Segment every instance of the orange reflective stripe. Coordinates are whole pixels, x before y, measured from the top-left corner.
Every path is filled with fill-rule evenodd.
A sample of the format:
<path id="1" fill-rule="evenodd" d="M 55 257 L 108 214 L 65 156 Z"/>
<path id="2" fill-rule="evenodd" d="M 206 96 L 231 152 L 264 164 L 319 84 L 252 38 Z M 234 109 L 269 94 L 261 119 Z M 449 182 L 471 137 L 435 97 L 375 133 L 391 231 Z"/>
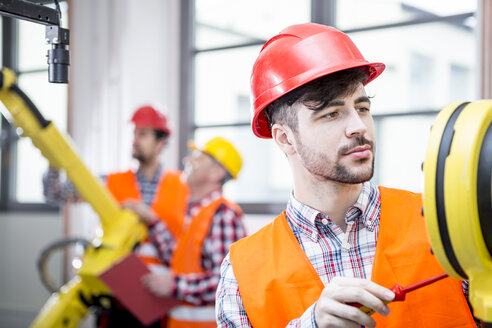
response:
<path id="1" fill-rule="evenodd" d="M 152 206 L 152 208 L 155 212 L 167 226 L 174 236 L 179 236 L 186 211 L 187 201 L 189 191 L 186 185 L 181 180 L 181 172 L 177 171 L 170 171 L 168 170 L 162 177 L 155 194 Z"/>
<path id="2" fill-rule="evenodd" d="M 182 231 L 178 240 L 171 262 L 171 268 L 173 272 L 178 274 L 197 273 L 203 273 L 204 271 L 201 265 L 202 249 L 203 243 L 208 234 L 213 218 L 219 207 L 224 203 L 239 215 L 242 213 L 238 205 L 228 201 L 221 197 L 200 210 L 198 214 L 191 219 L 191 224 L 187 227 L 185 231 Z"/>
<path id="3" fill-rule="evenodd" d="M 231 246 L 230 257 L 234 273 L 237 279 L 243 303 L 253 327 L 283 327 L 293 319 L 300 317 L 304 311 L 318 299 L 323 287 L 317 274 L 298 243 L 282 213 L 278 218 L 255 234 L 239 241 Z M 391 289 L 396 282 L 404 286 L 423 280 L 443 271 L 431 252 L 426 232 L 425 221 L 420 215 L 421 195 L 395 189 L 381 188 L 381 206 L 380 226 L 371 280 Z M 379 327 L 476 327 L 462 292 L 460 282 L 447 278 L 426 287 L 408 294 L 404 302 L 390 303 L 391 313 L 388 317 L 373 315 Z"/>

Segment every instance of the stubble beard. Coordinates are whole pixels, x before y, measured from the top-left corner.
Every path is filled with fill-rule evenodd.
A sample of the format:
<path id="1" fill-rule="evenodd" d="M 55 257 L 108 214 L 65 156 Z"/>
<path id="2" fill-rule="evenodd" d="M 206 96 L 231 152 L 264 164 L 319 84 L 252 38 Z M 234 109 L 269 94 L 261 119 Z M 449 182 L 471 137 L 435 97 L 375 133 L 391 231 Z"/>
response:
<path id="1" fill-rule="evenodd" d="M 298 147 L 297 151 L 304 167 L 313 175 L 323 180 L 347 184 L 357 184 L 365 182 L 371 179 L 374 173 L 374 158 L 375 150 L 374 143 L 363 137 L 358 137 L 355 143 L 351 145 L 343 147 L 337 152 L 337 157 L 335 162 L 329 159 L 327 155 L 316 151 L 302 143 L 298 137 L 296 137 Z M 366 144 L 371 146 L 373 152 L 373 156 L 371 162 L 370 167 L 364 170 L 350 169 L 344 165 L 340 164 L 340 160 L 344 153 L 357 146 L 366 145 Z M 362 159 L 355 161 L 361 164 L 367 163 L 371 159 Z"/>
<path id="2" fill-rule="evenodd" d="M 142 152 L 137 150 L 132 153 L 132 157 L 136 159 L 140 164 L 141 166 L 142 164 L 144 165 L 148 163 L 149 162 L 149 158 L 146 158 Z"/>

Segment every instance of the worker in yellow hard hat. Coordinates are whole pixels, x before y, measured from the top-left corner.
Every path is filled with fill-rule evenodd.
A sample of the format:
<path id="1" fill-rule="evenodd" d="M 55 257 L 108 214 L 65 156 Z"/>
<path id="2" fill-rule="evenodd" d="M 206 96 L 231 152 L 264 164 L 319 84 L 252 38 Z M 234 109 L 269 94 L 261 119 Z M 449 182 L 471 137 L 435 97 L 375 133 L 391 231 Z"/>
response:
<path id="1" fill-rule="evenodd" d="M 230 142 L 221 137 L 215 137 L 210 140 L 204 145 L 202 149 L 198 148 L 193 141 L 188 142 L 188 147 L 192 150 L 201 152 L 210 156 L 216 161 L 223 166 L 226 171 L 227 175 L 231 178 L 236 179 L 242 166 L 242 160 L 240 155 L 238 152 Z"/>
<path id="2" fill-rule="evenodd" d="M 220 266 L 231 244 L 246 235 L 242 222 L 242 212 L 239 206 L 223 197 L 222 186 L 231 179 L 236 179 L 242 166 L 241 156 L 234 146 L 224 138 L 217 137 L 208 141 L 201 148 L 189 141 L 191 154 L 184 159 L 185 168 L 182 176 L 189 189 L 189 200 L 181 231 L 178 238 L 174 237 L 164 223 L 158 220 L 141 218 L 149 228 L 150 239 L 159 251 L 159 257 L 163 264 L 169 267 L 169 271 L 149 274 L 143 277 L 144 286 L 158 297 L 173 297 L 183 301 L 183 305 L 173 308 L 167 315 L 167 327 L 216 327 L 214 306 L 215 302 L 215 293 L 220 275 Z"/>

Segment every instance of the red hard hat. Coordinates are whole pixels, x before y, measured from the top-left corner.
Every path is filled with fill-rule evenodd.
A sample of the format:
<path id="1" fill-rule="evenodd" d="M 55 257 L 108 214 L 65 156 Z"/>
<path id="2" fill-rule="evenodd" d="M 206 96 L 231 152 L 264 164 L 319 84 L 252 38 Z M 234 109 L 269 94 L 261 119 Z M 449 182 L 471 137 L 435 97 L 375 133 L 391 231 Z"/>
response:
<path id="1" fill-rule="evenodd" d="M 167 124 L 167 120 L 166 116 L 151 106 L 143 106 L 136 110 L 133 115 L 131 120 L 135 125 L 137 127 L 150 127 L 156 130 L 163 131 L 169 136 L 171 132 Z"/>
<path id="2" fill-rule="evenodd" d="M 369 63 L 362 55 L 350 38 L 345 34 L 335 28 L 313 23 L 307 23 L 288 27 L 266 42 L 254 64 L 250 82 L 251 86 L 251 96 L 254 113 L 252 128 L 255 135 L 262 138 L 272 138 L 271 133 L 264 110 L 269 104 L 291 91 L 315 79 L 336 72 L 357 67 L 367 67 L 369 75 L 366 84 L 373 80 L 383 72 L 385 65 L 381 63 Z"/>

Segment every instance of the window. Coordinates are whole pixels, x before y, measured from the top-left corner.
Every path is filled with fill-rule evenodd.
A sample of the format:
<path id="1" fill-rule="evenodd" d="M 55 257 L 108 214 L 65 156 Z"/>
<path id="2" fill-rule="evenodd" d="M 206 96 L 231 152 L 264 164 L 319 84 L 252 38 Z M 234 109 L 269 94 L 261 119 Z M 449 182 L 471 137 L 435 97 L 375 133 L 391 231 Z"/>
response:
<path id="1" fill-rule="evenodd" d="M 459 8 L 453 11 L 453 16 L 440 16 L 441 12 L 414 0 L 410 9 L 410 0 L 399 3 L 391 1 L 402 14 L 410 10 L 428 18 L 422 22 L 415 18 L 410 21 L 370 28 L 363 30 L 359 28 L 353 32 L 347 31 L 368 61 L 381 61 L 387 65 L 387 70 L 377 79 L 367 86 L 368 93 L 374 96 L 372 110 L 376 125 L 377 145 L 375 175 L 374 182 L 382 185 L 422 192 L 424 183 L 421 165 L 424 160 L 430 129 L 439 111 L 451 102 L 475 99 L 477 94 L 475 82 L 476 70 L 475 36 L 473 26 L 475 8 L 470 12 L 464 13 L 458 9 L 470 9 L 470 7 Z M 349 17 L 337 16 L 337 22 L 351 21 Z M 379 16 L 375 14 L 374 20 L 378 21 Z"/>
<path id="2" fill-rule="evenodd" d="M 30 98 L 46 119 L 53 121 L 60 131 L 65 131 L 67 122 L 67 96 L 68 88 L 66 84 L 56 84 L 48 82 L 48 66 L 46 60 L 46 54 L 49 46 L 45 44 L 45 26 L 40 24 L 21 20 L 4 18 L 4 28 L 2 44 L 4 50 L 3 65 L 12 68 L 17 74 L 17 84 L 26 95 Z M 2 182 L 0 210 L 19 209 L 23 210 L 32 209 L 38 210 L 43 209 L 42 176 L 48 167 L 48 162 L 34 146 L 28 138 L 16 138 L 15 129 L 4 121 L 2 125 L 2 140 L 6 140 L 2 143 L 2 155 L 7 156 L 10 160 L 1 162 Z M 62 22 L 66 28 L 67 18 L 67 8 L 66 3 L 60 3 L 62 10 Z"/>
<path id="3" fill-rule="evenodd" d="M 476 10 L 476 1 L 470 0 L 438 0 L 434 1 L 420 0 L 373 0 L 369 1 L 361 0 L 336 0 L 336 24 L 339 29 L 346 30 L 354 30 L 358 29 L 365 30 L 372 28 L 384 26 L 396 26 L 411 22 L 416 24 L 420 24 L 426 22 L 432 22 L 443 18 L 447 21 L 456 19 L 458 21 L 463 18 L 469 17 L 468 14 Z"/>
<path id="4" fill-rule="evenodd" d="M 288 166 L 282 155 L 271 142 L 265 142 L 253 136 L 250 129 L 249 78 L 253 63 L 264 41 L 292 22 L 303 23 L 310 20 L 311 5 L 309 1 L 288 0 L 262 1 L 258 0 L 250 1 L 244 0 L 234 1 L 220 0 L 216 1 L 199 0 L 186 2 L 191 6 L 190 16 L 197 18 L 192 24 L 194 28 L 191 34 L 195 36 L 188 46 L 192 48 L 194 54 L 188 67 L 195 67 L 191 74 L 194 78 L 194 86 L 187 90 L 195 105 L 189 106 L 189 123 L 184 130 L 189 126 L 193 128 L 191 134 L 181 135 L 183 141 L 193 137 L 198 145 L 215 136 L 223 136 L 235 144 L 242 154 L 244 164 L 238 180 L 225 186 L 225 192 L 237 202 L 250 204 L 263 203 L 265 199 L 275 202 L 285 202 L 285 190 L 289 190 L 290 182 L 286 177 L 290 177 Z M 180 156 L 185 156 L 187 150 L 183 143 Z M 282 7 L 282 13 L 277 12 Z"/>
<path id="5" fill-rule="evenodd" d="M 449 75 L 450 73 L 449 86 L 449 96 L 451 101 L 464 101 L 470 99 L 470 95 L 473 94 L 474 86 L 473 71 L 470 64 L 466 66 L 461 64 L 450 63 L 450 68 Z"/>
<path id="6" fill-rule="evenodd" d="M 377 144 L 375 183 L 418 191 L 423 190 L 423 178 L 420 168 L 424 159 L 430 128 L 438 112 L 452 101 L 476 98 L 477 88 L 475 84 L 476 68 L 476 39 L 474 34 L 476 1 L 375 0 L 371 1 L 361 0 L 263 1 L 189 0 L 184 7 L 188 10 L 189 41 L 183 50 L 190 57 L 181 64 L 191 69 L 182 85 L 190 101 L 184 101 L 181 108 L 186 111 L 186 127 L 192 126 L 191 135 L 182 135 L 180 139 L 194 138 L 199 145 L 212 136 L 221 135 L 232 140 L 241 151 L 245 163 L 237 181 L 226 185 L 226 191 L 231 198 L 240 203 L 247 213 L 277 211 L 277 205 L 287 200 L 292 186 L 290 169 L 285 158 L 271 141 L 256 138 L 251 131 L 247 99 L 249 95 L 249 79 L 254 60 L 265 41 L 289 25 L 311 21 L 332 25 L 348 33 L 369 61 L 380 61 L 387 65 L 386 73 L 367 86 L 368 93 L 373 97 L 373 114 L 376 126 Z M 185 155 L 186 149 L 182 141 L 181 156 Z"/>

